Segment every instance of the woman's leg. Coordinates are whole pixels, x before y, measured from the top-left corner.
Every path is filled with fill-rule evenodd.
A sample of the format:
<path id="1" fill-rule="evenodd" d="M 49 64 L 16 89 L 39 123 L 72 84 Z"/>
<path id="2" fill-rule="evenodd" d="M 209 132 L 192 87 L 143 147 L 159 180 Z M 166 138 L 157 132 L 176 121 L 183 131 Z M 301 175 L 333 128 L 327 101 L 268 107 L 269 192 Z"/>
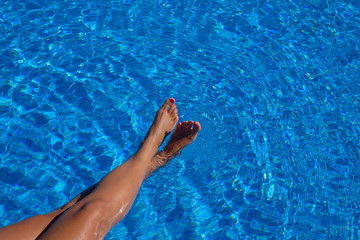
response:
<path id="1" fill-rule="evenodd" d="M 92 192 L 85 198 L 74 205 L 65 212 L 38 238 L 41 239 L 49 239 L 53 240 L 60 239 L 100 239 L 104 238 L 108 231 L 126 215 L 134 201 L 140 187 L 147 175 L 151 164 L 151 160 L 156 153 L 159 146 L 167 133 L 171 132 L 178 120 L 177 110 L 173 99 L 168 99 L 157 113 L 147 136 L 140 149 L 123 164 L 117 167 L 103 178 Z"/>
<path id="2" fill-rule="evenodd" d="M 45 231 L 50 224 L 56 220 L 59 215 L 60 215 L 69 208 L 82 199 L 88 195 L 94 189 L 96 185 L 95 184 L 78 195 L 73 199 L 61 207 L 50 213 L 41 215 L 37 215 L 26 219 L 22 221 L 9 225 L 0 229 L 0 239 L 15 240 L 33 240 L 37 238 L 41 233 Z"/>
<path id="3" fill-rule="evenodd" d="M 138 183 L 131 181 L 126 181 L 131 189 L 134 183 L 136 191 L 123 191 L 122 196 L 117 192 L 113 192 L 109 194 L 109 189 L 121 189 L 123 185 L 129 170 L 130 176 L 136 175 L 132 180 L 138 180 L 138 173 L 134 173 L 134 169 L 142 169 L 134 163 L 138 156 L 143 157 L 144 153 L 140 150 L 125 163 L 106 176 L 100 183 L 101 186 L 94 186 L 86 190 L 64 206 L 49 214 L 36 216 L 6 227 L 0 230 L 0 239 L 35 239 L 42 232 L 40 239 L 61 239 L 65 237 L 68 239 L 94 239 L 103 238 L 110 229 L 125 216 L 132 204 L 143 179 Z M 156 154 L 146 166 L 145 177 L 149 176 L 151 173 L 160 167 L 166 165 L 176 154 L 180 150 L 192 142 L 201 128 L 199 123 L 195 122 L 192 128 L 192 122 L 183 122 L 177 126 L 163 152 Z M 153 136 L 156 131 L 155 127 L 159 125 L 164 117 L 163 109 L 172 105 L 170 98 L 159 111 L 156 116 L 152 127 L 143 143 L 149 144 L 148 137 Z M 176 114 L 174 121 L 177 122 L 177 111 L 175 105 L 164 113 L 173 117 Z M 163 139 L 159 138 L 158 141 L 157 146 Z M 170 131 L 166 130 L 163 135 Z M 131 166 L 136 166 L 133 170 Z M 116 175 L 112 173 L 116 171 Z M 89 235 L 91 232 L 95 233 Z M 68 208 L 69 210 L 64 213 Z M 116 187 L 111 185 L 117 185 Z"/>
<path id="4" fill-rule="evenodd" d="M 145 169 L 148 165 L 148 159 L 152 157 L 156 153 L 155 146 L 159 146 L 166 134 L 170 132 L 178 120 L 177 111 L 174 99 L 168 99 L 156 114 L 154 121 L 140 149 L 126 162 L 107 175 L 97 186 L 89 189 L 75 198 L 64 206 L 48 214 L 35 216 L 0 229 L 0 239 L 34 239 L 41 234 L 41 236 L 48 232 L 48 230 L 52 230 L 54 225 L 57 225 L 59 221 L 77 210 L 75 206 L 82 210 L 87 209 L 105 199 L 112 202 L 108 205 L 113 206 L 118 199 L 110 199 L 113 192 L 115 196 L 126 195 L 133 196 L 139 183 L 141 184 Z M 116 188 L 121 188 L 121 185 L 126 185 L 129 189 L 125 189 L 116 194 Z M 123 184 L 119 184 L 116 181 L 122 181 L 122 177 L 118 178 L 118 174 L 127 176 Z M 137 183 L 132 182 L 130 176 L 134 176 Z M 96 189 L 96 195 L 91 193 Z M 128 172 L 128 169 L 130 174 L 124 174 Z M 131 198 L 129 198 L 129 203 L 131 202 Z M 73 207 L 72 211 L 68 211 Z M 139 161 L 134 160 L 139 159 Z"/>

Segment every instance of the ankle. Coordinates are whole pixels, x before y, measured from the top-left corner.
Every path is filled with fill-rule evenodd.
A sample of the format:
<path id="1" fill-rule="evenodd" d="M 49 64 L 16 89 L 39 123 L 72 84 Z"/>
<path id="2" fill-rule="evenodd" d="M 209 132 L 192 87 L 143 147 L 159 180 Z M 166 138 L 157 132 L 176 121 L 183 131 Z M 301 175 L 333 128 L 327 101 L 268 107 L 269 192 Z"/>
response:
<path id="1" fill-rule="evenodd" d="M 161 150 L 159 151 L 154 155 L 153 160 L 158 161 L 165 161 L 168 157 L 165 153 L 165 152 Z"/>
<path id="2" fill-rule="evenodd" d="M 148 137 L 144 140 L 143 140 L 139 147 L 138 152 L 145 152 L 150 154 L 148 155 L 154 156 L 158 150 L 158 146 L 159 147 L 156 141 L 150 137 Z"/>
<path id="3" fill-rule="evenodd" d="M 151 175 L 152 173 L 156 171 L 160 168 L 164 166 L 169 162 L 169 158 L 165 156 L 166 155 L 162 152 L 164 151 L 160 151 L 156 153 L 151 160 L 151 162 L 148 167 L 148 172 L 147 177 Z"/>
<path id="4" fill-rule="evenodd" d="M 145 143 L 152 147 L 157 151 L 162 142 L 162 139 L 158 139 L 160 138 L 154 134 L 152 134 L 150 133 L 145 139 L 143 142 L 144 145 Z"/>

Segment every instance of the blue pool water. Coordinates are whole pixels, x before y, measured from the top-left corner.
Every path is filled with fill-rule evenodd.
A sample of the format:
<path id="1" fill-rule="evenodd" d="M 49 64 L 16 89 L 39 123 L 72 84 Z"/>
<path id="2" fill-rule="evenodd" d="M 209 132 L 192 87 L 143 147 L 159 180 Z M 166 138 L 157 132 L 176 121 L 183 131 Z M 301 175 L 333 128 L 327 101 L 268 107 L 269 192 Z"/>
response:
<path id="1" fill-rule="evenodd" d="M 52 211 L 101 178 L 110 170 L 127 159 L 136 149 L 151 124 L 155 112 L 165 98 L 176 97 L 180 120 L 198 120 L 202 125 L 202 130 L 195 143 L 184 150 L 183 154 L 145 182 L 132 209 L 126 218 L 109 233 L 106 239 L 360 239 L 360 233 L 360 77 L 360 2 L 356 0 L 259 0 L 231 1 L 181 0 L 177 1 L 81 0 L 73 1 L 19 0 L 0 2 L 0 181 L 0 227 L 34 215 Z"/>

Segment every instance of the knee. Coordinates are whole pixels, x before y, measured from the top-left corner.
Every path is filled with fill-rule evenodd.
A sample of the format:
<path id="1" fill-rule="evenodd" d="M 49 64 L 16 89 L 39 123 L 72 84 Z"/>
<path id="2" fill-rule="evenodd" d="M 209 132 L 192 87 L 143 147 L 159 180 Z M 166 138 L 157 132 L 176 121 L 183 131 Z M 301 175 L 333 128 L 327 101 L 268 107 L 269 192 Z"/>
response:
<path id="1" fill-rule="evenodd" d="M 93 199 L 95 200 L 91 200 L 86 203 L 79 209 L 78 213 L 85 215 L 86 221 L 87 221 L 93 225 L 96 230 L 96 234 L 98 234 L 98 236 L 103 236 L 98 238 L 100 239 L 104 238 L 107 233 L 113 226 L 112 221 L 113 217 L 112 215 L 111 206 L 108 201 L 101 199 Z"/>
<path id="2" fill-rule="evenodd" d="M 121 221 L 128 211 L 130 205 L 129 202 L 119 207 L 118 204 L 115 204 L 115 207 L 113 202 L 107 200 L 101 199 L 92 199 L 83 205 L 79 210 L 80 211 L 84 211 L 88 214 L 89 218 L 90 219 L 95 220 L 95 219 L 101 224 L 103 224 L 107 226 L 109 225 L 114 226 L 117 222 Z"/>
<path id="3" fill-rule="evenodd" d="M 105 218 L 109 216 L 110 214 L 110 207 L 108 201 L 101 199 L 94 199 L 96 200 L 91 200 L 83 205 L 79 210 L 79 211 L 83 211 L 88 213 L 89 214 L 94 217 L 98 217 Z"/>

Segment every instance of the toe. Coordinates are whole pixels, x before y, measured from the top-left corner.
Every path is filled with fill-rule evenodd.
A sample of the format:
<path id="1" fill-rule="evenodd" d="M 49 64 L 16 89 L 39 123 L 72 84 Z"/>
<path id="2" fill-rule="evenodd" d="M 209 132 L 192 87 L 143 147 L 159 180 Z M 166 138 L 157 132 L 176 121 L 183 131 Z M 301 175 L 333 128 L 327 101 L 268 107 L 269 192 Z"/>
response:
<path id="1" fill-rule="evenodd" d="M 175 123 L 178 122 L 179 118 L 177 114 L 178 113 L 176 113 L 173 118 L 173 119 Z"/>
<path id="2" fill-rule="evenodd" d="M 201 127 L 200 123 L 196 121 L 194 123 L 193 129 L 192 127 L 190 134 L 189 132 L 189 138 L 192 138 L 190 139 L 195 140 L 199 131 L 200 131 Z"/>
<path id="3" fill-rule="evenodd" d="M 174 131 L 173 134 L 175 134 L 175 135 L 179 133 L 180 132 L 181 132 L 182 123 L 181 125 L 180 121 L 176 126 Z"/>
<path id="4" fill-rule="evenodd" d="M 175 99 L 174 98 L 171 98 L 167 99 L 161 108 L 162 108 L 166 110 L 173 105 L 174 105 L 175 101 Z"/>
<path id="5" fill-rule="evenodd" d="M 195 121 L 194 124 L 193 130 L 196 132 L 199 132 L 201 130 L 201 126 L 199 122 Z"/>
<path id="6" fill-rule="evenodd" d="M 170 109 L 167 111 L 171 114 L 176 112 L 177 114 L 177 111 L 176 104 L 172 104 L 174 105 L 171 105 Z"/>
<path id="7" fill-rule="evenodd" d="M 188 122 L 187 121 L 183 121 L 181 127 L 182 132 L 183 131 L 187 128 Z"/>
<path id="8" fill-rule="evenodd" d="M 168 111 L 172 119 L 175 123 L 177 122 L 179 118 L 178 117 L 178 111 L 175 104 L 173 104 Z"/>
<path id="9" fill-rule="evenodd" d="M 193 122 L 194 121 L 189 121 L 189 128 L 192 128 Z"/>
<path id="10" fill-rule="evenodd" d="M 188 121 L 190 122 L 187 122 L 185 130 L 187 134 L 190 133 L 192 125 L 193 124 L 192 121 Z"/>
<path id="11" fill-rule="evenodd" d="M 180 132 L 182 134 L 183 133 L 186 126 L 186 122 L 181 122 L 183 123 L 179 123 L 177 127 L 177 131 L 180 135 Z"/>

